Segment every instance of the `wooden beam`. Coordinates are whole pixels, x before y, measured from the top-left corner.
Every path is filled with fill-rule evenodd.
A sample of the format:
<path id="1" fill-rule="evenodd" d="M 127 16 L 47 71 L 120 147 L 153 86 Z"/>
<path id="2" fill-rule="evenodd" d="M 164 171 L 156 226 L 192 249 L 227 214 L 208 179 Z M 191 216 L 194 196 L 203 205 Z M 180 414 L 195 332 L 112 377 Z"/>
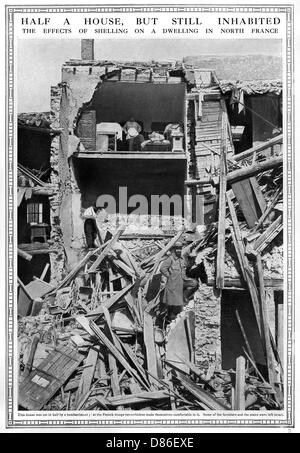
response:
<path id="1" fill-rule="evenodd" d="M 284 309 L 283 300 L 281 301 L 277 300 L 276 302 L 277 320 L 276 333 L 277 331 L 276 340 L 276 344 L 281 363 L 284 363 Z"/>
<path id="2" fill-rule="evenodd" d="M 78 406 L 89 391 L 93 381 L 96 366 L 98 357 L 99 347 L 98 345 L 90 348 L 85 363 L 85 367 L 82 373 L 76 397 L 76 406 Z"/>
<path id="3" fill-rule="evenodd" d="M 22 376 L 24 378 L 28 376 L 30 374 L 32 367 L 34 359 L 34 357 L 37 347 L 39 340 L 39 335 L 35 335 L 32 340 L 29 356 L 26 364 L 24 372 Z"/>
<path id="4" fill-rule="evenodd" d="M 239 204 L 239 206 L 244 216 L 249 227 L 253 228 L 264 210 L 266 205 L 263 195 L 255 177 L 251 177 L 240 181 L 238 181 L 232 184 L 232 189 Z"/>
<path id="5" fill-rule="evenodd" d="M 47 183 L 44 182 L 39 178 L 30 170 L 25 167 L 19 163 L 17 167 L 19 171 L 29 178 L 39 186 L 43 187 L 47 187 Z"/>
<path id="6" fill-rule="evenodd" d="M 19 387 L 19 405 L 28 410 L 38 411 L 42 409 L 44 405 L 48 402 L 70 377 L 78 367 L 84 357 L 71 347 L 67 346 L 60 346 L 55 349 L 23 380 Z"/>
<path id="7" fill-rule="evenodd" d="M 92 320 L 90 323 L 90 327 L 93 332 L 114 356 L 129 373 L 129 374 L 137 380 L 143 388 L 149 388 L 149 384 L 146 385 L 144 381 L 140 378 L 139 374 L 129 365 L 127 361 L 124 357 L 118 350 L 109 340 L 106 336 L 100 329 Z"/>
<path id="8" fill-rule="evenodd" d="M 249 166 L 246 166 L 237 170 L 232 171 L 227 174 L 227 184 L 230 185 L 235 182 L 249 177 L 254 176 L 265 171 L 275 168 L 283 164 L 283 159 L 282 155 L 277 157 L 268 159 L 266 161 Z M 185 185 L 190 186 L 198 186 L 209 183 L 215 186 L 219 184 L 219 177 L 215 177 L 205 181 L 193 179 L 185 181 Z"/>
<path id="9" fill-rule="evenodd" d="M 106 403 L 112 406 L 117 406 L 121 405 L 126 406 L 130 406 L 136 404 L 143 403 L 148 402 L 146 403 L 156 402 L 164 399 L 168 399 L 170 397 L 169 393 L 165 390 L 157 390 L 159 391 L 147 392 L 142 392 L 135 394 L 128 395 L 124 395 L 116 397 L 106 398 Z"/>
<path id="10" fill-rule="evenodd" d="M 241 269 L 242 269 L 243 277 L 247 284 L 250 293 L 255 316 L 256 318 L 258 329 L 261 335 L 260 309 L 258 295 L 258 291 L 252 274 L 248 262 L 248 260 L 245 254 L 245 249 L 240 230 L 236 214 L 231 197 L 230 192 L 226 192 L 227 200 L 233 225 L 234 234 L 236 239 L 234 242 L 234 244 Z"/>
<path id="11" fill-rule="evenodd" d="M 28 261 L 31 261 L 32 257 L 32 255 L 18 248 L 17 251 L 18 256 L 19 256 L 23 258 Z"/>
<path id="12" fill-rule="evenodd" d="M 255 242 L 253 248 L 254 253 L 261 253 L 270 243 L 281 231 L 283 228 L 283 217 L 281 214 L 263 233 Z"/>
<path id="13" fill-rule="evenodd" d="M 151 375 L 158 379 L 157 361 L 155 348 L 154 337 L 153 320 L 151 315 L 145 311 L 144 314 L 144 342 L 146 350 L 147 362 L 147 369 L 151 374 L 149 378 L 151 383 L 156 384 Z"/>
<path id="14" fill-rule="evenodd" d="M 88 269 L 88 273 L 96 272 L 97 268 L 101 263 L 106 256 L 116 243 L 117 242 L 119 238 L 125 230 L 125 225 L 121 225 L 117 230 L 112 239 L 105 244 L 103 249 L 102 251 L 90 268 Z"/>
<path id="15" fill-rule="evenodd" d="M 236 308 L 235 313 L 236 317 L 242 334 L 245 344 L 247 348 L 248 353 L 254 363 L 255 361 L 254 356 L 250 345 L 243 325 L 237 309 Z"/>
<path id="16" fill-rule="evenodd" d="M 49 183 L 48 185 L 43 187 L 37 186 L 31 188 L 34 195 L 37 195 L 50 196 L 56 193 L 57 190 L 52 186 Z"/>
<path id="17" fill-rule="evenodd" d="M 53 294 L 57 292 L 58 290 L 67 285 L 67 283 L 73 279 L 77 274 L 82 267 L 87 263 L 91 256 L 100 251 L 103 247 L 104 246 L 99 247 L 99 248 L 92 251 L 89 251 L 86 255 L 69 273 L 59 284 L 54 290 L 49 293 L 49 294 Z"/>
<path id="18" fill-rule="evenodd" d="M 257 270 L 259 282 L 260 295 L 261 309 L 261 315 L 262 329 L 264 341 L 265 350 L 268 372 L 269 382 L 273 387 L 276 380 L 275 376 L 276 376 L 275 368 L 273 358 L 273 353 L 271 344 L 270 339 L 270 332 L 268 316 L 268 309 L 266 303 L 264 281 L 263 276 L 264 274 L 261 257 L 261 255 L 257 253 Z"/>
<path id="19" fill-rule="evenodd" d="M 179 371 L 176 371 L 176 376 L 179 381 L 197 400 L 204 409 L 214 410 L 218 411 L 219 410 L 228 410 L 228 408 L 207 392 L 198 387 L 192 380 Z"/>
<path id="20" fill-rule="evenodd" d="M 235 400 L 234 409 L 237 410 L 245 410 L 245 359 L 243 356 L 239 356 L 236 361 L 236 366 L 235 387 Z"/>
<path id="21" fill-rule="evenodd" d="M 50 263 L 47 263 L 44 268 L 42 273 L 40 277 L 40 280 L 44 280 L 44 279 L 46 276 L 48 270 L 50 266 Z"/>
<path id="22" fill-rule="evenodd" d="M 83 152 L 78 152 L 74 153 L 74 157 L 81 159 L 81 158 L 88 159 L 86 158 L 95 159 L 109 159 L 109 160 L 113 159 L 148 160 L 185 160 L 185 162 L 187 158 L 185 152 L 168 152 L 166 151 L 162 152 L 158 151 L 154 152 L 144 151 L 131 152 L 125 151 L 111 152 L 107 152 L 101 153 L 98 151 L 87 151 Z"/>
<path id="23" fill-rule="evenodd" d="M 282 187 L 280 187 L 277 191 L 273 199 L 270 204 L 266 208 L 263 212 L 256 225 L 254 229 L 253 228 L 253 232 L 257 231 L 263 224 L 263 223 L 266 219 L 271 211 L 276 205 L 279 199 L 282 194 Z"/>
<path id="24" fill-rule="evenodd" d="M 224 288 L 230 288 L 240 290 L 244 290 L 248 287 L 247 286 L 239 277 L 233 278 L 229 277 L 225 277 L 224 284 Z M 264 282 L 265 288 L 268 288 L 276 290 L 283 290 L 284 287 L 284 283 L 283 279 L 278 279 L 264 278 Z M 215 282 L 215 278 L 211 277 L 208 277 L 207 284 L 209 286 L 214 286 Z"/>
<path id="25" fill-rule="evenodd" d="M 238 162 L 252 156 L 253 154 L 257 154 L 275 145 L 284 143 L 283 142 L 283 135 L 281 134 L 276 137 L 272 139 L 257 146 L 251 148 L 245 151 L 234 156 L 233 155 L 234 160 Z"/>
<path id="26" fill-rule="evenodd" d="M 228 184 L 231 184 L 239 180 L 244 179 L 248 177 L 254 176 L 260 173 L 277 167 L 283 164 L 283 156 L 279 156 L 277 157 L 268 159 L 263 162 L 259 163 L 236 170 L 232 171 L 233 172 L 228 173 L 227 178 Z"/>
<path id="27" fill-rule="evenodd" d="M 89 311 L 89 312 L 86 317 L 97 317 L 103 314 L 103 307 L 105 307 L 109 309 L 126 295 L 130 290 L 133 287 L 134 283 L 131 283 L 126 287 L 121 290 L 115 294 L 110 298 L 106 299 L 102 304 L 93 310 Z"/>
<path id="28" fill-rule="evenodd" d="M 227 179 L 226 175 L 227 171 L 226 154 L 227 151 L 226 146 L 227 136 L 226 119 L 226 115 L 224 111 L 222 114 L 222 133 L 221 140 L 220 157 L 219 198 L 218 226 L 217 253 L 216 285 L 216 287 L 223 290 L 224 284 L 225 244 L 225 231 L 226 209 L 226 191 Z"/>
<path id="29" fill-rule="evenodd" d="M 164 256 L 173 246 L 180 238 L 183 233 L 182 231 L 180 232 L 178 232 L 168 243 L 164 248 L 153 256 L 151 256 L 143 261 L 141 264 L 141 267 L 143 267 L 148 264 L 152 262 L 156 262 L 156 263 L 161 260 Z"/>

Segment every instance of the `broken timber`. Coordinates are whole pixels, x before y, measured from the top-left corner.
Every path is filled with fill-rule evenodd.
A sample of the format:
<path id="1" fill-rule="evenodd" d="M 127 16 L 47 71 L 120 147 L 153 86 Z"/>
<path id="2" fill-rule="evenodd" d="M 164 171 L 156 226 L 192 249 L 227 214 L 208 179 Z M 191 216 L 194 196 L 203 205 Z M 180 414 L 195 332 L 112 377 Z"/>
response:
<path id="1" fill-rule="evenodd" d="M 19 394 L 19 405 L 28 410 L 41 410 L 44 406 L 77 368 L 79 364 L 83 360 L 83 356 L 68 346 L 61 346 L 53 351 L 50 355 L 45 358 L 40 365 L 25 378 L 20 385 Z"/>
<path id="2" fill-rule="evenodd" d="M 222 117 L 222 135 L 221 140 L 220 163 L 220 173 L 219 196 L 219 210 L 218 233 L 217 256 L 216 285 L 216 287 L 223 290 L 224 284 L 224 271 L 225 249 L 225 226 L 226 204 L 226 181 L 227 183 L 226 175 L 227 171 L 226 154 L 226 143 L 227 139 L 226 116 L 223 110 Z"/>
<path id="3" fill-rule="evenodd" d="M 277 157 L 271 158 L 259 163 L 250 166 L 246 166 L 237 170 L 232 171 L 227 174 L 227 184 L 230 185 L 237 181 L 247 178 L 272 169 L 281 166 L 283 163 L 283 159 L 282 155 Z M 190 186 L 195 186 L 203 184 L 200 180 L 192 180 L 192 179 L 185 182 L 185 185 Z M 219 184 L 219 178 L 211 178 L 208 182 L 216 186 Z"/>
<path id="4" fill-rule="evenodd" d="M 219 410 L 228 410 L 228 408 L 224 405 L 218 401 L 211 395 L 200 388 L 189 378 L 182 373 L 178 371 L 175 372 L 177 378 L 184 387 L 197 399 L 204 409 L 214 410 L 218 411 Z"/>

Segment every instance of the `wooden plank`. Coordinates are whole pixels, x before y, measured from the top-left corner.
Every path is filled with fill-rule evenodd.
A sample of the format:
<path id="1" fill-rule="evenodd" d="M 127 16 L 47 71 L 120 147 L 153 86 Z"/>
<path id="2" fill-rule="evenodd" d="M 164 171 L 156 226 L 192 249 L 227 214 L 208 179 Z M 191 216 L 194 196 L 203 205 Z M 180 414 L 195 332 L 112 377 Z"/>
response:
<path id="1" fill-rule="evenodd" d="M 266 161 L 249 166 L 230 172 L 227 176 L 228 184 L 231 184 L 239 180 L 247 178 L 268 170 L 275 168 L 283 164 L 283 156 L 267 159 Z"/>
<path id="2" fill-rule="evenodd" d="M 108 253 L 113 247 L 115 245 L 119 238 L 125 230 L 125 225 L 121 225 L 117 230 L 111 240 L 106 243 L 102 251 L 96 260 L 88 270 L 88 273 L 96 272 L 97 268 L 101 263 Z"/>
<path id="3" fill-rule="evenodd" d="M 122 270 L 127 276 L 131 278 L 135 278 L 136 277 L 136 273 L 135 272 L 132 268 L 128 266 L 122 261 L 114 258 L 112 262 L 117 268 Z"/>
<path id="4" fill-rule="evenodd" d="M 261 189 L 255 176 L 249 178 L 255 197 L 260 209 L 261 213 L 261 214 L 265 211 L 267 204 Z"/>
<path id="5" fill-rule="evenodd" d="M 259 219 L 254 229 L 253 228 L 253 232 L 257 231 L 263 224 L 263 223 L 267 218 L 272 209 L 275 207 L 279 199 L 282 194 L 282 187 L 280 187 L 276 192 L 273 199 L 269 205 L 270 206 L 266 207 L 263 213 Z"/>
<path id="6" fill-rule="evenodd" d="M 75 370 L 83 359 L 82 355 L 77 353 L 76 351 L 69 347 L 59 347 L 53 351 L 43 360 L 41 364 L 24 379 L 19 388 L 19 405 L 28 410 L 41 410 L 44 406 L 59 389 Z"/>
<path id="7" fill-rule="evenodd" d="M 252 186 L 250 181 L 251 177 L 243 180 L 236 182 L 232 184 L 232 189 L 237 200 L 240 208 L 245 218 L 249 228 L 253 228 L 261 215 L 263 211 L 258 209 L 254 193 L 253 194 Z"/>
<path id="8" fill-rule="evenodd" d="M 18 256 L 22 257 L 23 258 L 27 261 L 31 261 L 32 257 L 32 255 L 18 248 L 17 251 Z"/>
<path id="9" fill-rule="evenodd" d="M 114 304 L 115 304 L 125 296 L 130 290 L 133 287 L 134 283 L 131 283 L 126 287 L 121 290 L 115 294 L 110 298 L 106 299 L 101 305 L 93 310 L 89 311 L 89 312 L 86 317 L 97 317 L 103 314 L 103 307 L 105 307 L 108 309 L 112 308 Z"/>
<path id="10" fill-rule="evenodd" d="M 41 180 L 31 171 L 19 163 L 18 164 L 18 170 L 29 178 L 38 185 L 42 187 L 46 187 L 47 185 L 47 183 L 46 183 Z"/>
<path id="11" fill-rule="evenodd" d="M 180 382 L 199 402 L 204 409 L 214 410 L 218 411 L 219 410 L 228 410 L 228 408 L 207 392 L 198 387 L 192 380 L 179 371 L 176 371 L 176 377 Z"/>
<path id="12" fill-rule="evenodd" d="M 234 156 L 235 161 L 240 161 L 252 156 L 254 153 L 258 154 L 270 148 L 274 145 L 283 143 L 283 136 L 282 134 L 278 135 L 278 136 L 258 145 Z"/>
<path id="13" fill-rule="evenodd" d="M 28 358 L 27 363 L 26 363 L 24 372 L 22 376 L 23 379 L 27 377 L 30 374 L 34 359 L 34 357 L 39 340 L 39 335 L 35 335 L 33 338 L 30 349 L 29 357 Z"/>
<path id="14" fill-rule="evenodd" d="M 245 359 L 243 356 L 239 356 L 236 361 L 236 367 L 235 386 L 235 390 L 234 394 L 235 396 L 235 400 L 234 409 L 237 410 L 245 410 Z"/>
<path id="15" fill-rule="evenodd" d="M 119 339 L 120 344 L 122 347 L 125 353 L 129 358 L 134 365 L 137 370 L 140 374 L 143 379 L 147 382 L 148 382 L 148 380 L 147 376 L 143 367 L 138 361 L 132 350 L 129 345 Z"/>
<path id="16" fill-rule="evenodd" d="M 236 308 L 235 313 L 236 317 L 242 334 L 243 336 L 244 341 L 247 348 L 248 353 L 254 363 L 255 361 L 254 356 L 250 345 L 243 325 L 237 309 Z"/>
<path id="17" fill-rule="evenodd" d="M 147 369 L 151 374 L 149 378 L 151 383 L 155 383 L 151 375 L 158 379 L 158 375 L 157 364 L 155 346 L 154 337 L 153 320 L 151 315 L 145 311 L 144 314 L 144 344 L 146 349 L 147 365 Z"/>
<path id="18" fill-rule="evenodd" d="M 268 309 L 266 303 L 264 281 L 263 277 L 264 273 L 260 254 L 257 254 L 257 270 L 259 281 L 260 296 L 261 308 L 261 318 L 264 343 L 267 365 L 268 371 L 269 383 L 273 386 L 276 380 L 275 378 L 276 374 L 275 369 L 275 365 L 273 359 L 273 355 L 272 348 L 270 340 L 270 333 L 268 315 Z"/>
<path id="19" fill-rule="evenodd" d="M 87 394 L 90 389 L 93 380 L 99 352 L 99 346 L 97 345 L 90 348 L 85 363 L 85 367 L 82 373 L 76 397 L 76 406 L 80 403 L 83 397 Z"/>
<path id="20" fill-rule="evenodd" d="M 116 406 L 120 406 L 118 405 L 129 406 L 146 402 L 148 403 L 160 401 L 166 399 L 170 397 L 169 393 L 165 390 L 157 390 L 159 391 L 147 392 L 140 392 L 136 394 L 124 395 L 116 397 L 106 398 L 107 405 Z"/>
<path id="21" fill-rule="evenodd" d="M 41 273 L 40 280 L 42 280 L 43 281 L 46 276 L 47 273 L 50 266 L 50 263 L 47 263 L 44 268 L 42 274 Z"/>
<path id="22" fill-rule="evenodd" d="M 254 278 L 249 267 L 248 261 L 245 253 L 245 249 L 240 230 L 236 214 L 232 200 L 230 192 L 229 191 L 226 195 L 232 221 L 234 232 L 236 239 L 234 242 L 235 248 L 236 246 L 236 251 L 239 262 L 241 268 L 250 293 L 255 316 L 257 323 L 258 329 L 261 335 L 260 309 L 259 303 L 258 292 L 255 283 Z"/>
<path id="23" fill-rule="evenodd" d="M 146 259 L 141 263 L 142 267 L 151 262 L 153 262 L 155 261 L 156 263 L 161 260 L 168 251 L 172 248 L 175 243 L 179 240 L 183 233 L 184 232 L 180 231 L 172 238 L 164 248 L 153 256 L 150 256 L 150 257 Z"/>
<path id="24" fill-rule="evenodd" d="M 283 218 L 281 214 L 264 232 L 255 242 L 253 248 L 254 252 L 261 253 L 270 243 L 281 231 L 283 228 Z"/>
<path id="25" fill-rule="evenodd" d="M 144 381 L 140 378 L 139 374 L 129 365 L 127 361 L 124 357 L 118 350 L 109 340 L 106 336 L 92 320 L 90 323 L 90 327 L 95 334 L 108 349 L 121 364 L 129 373 L 129 374 L 137 380 L 143 388 L 149 388 L 149 385 L 146 385 Z"/>
<path id="26" fill-rule="evenodd" d="M 226 188 L 227 182 L 226 175 L 227 171 L 226 156 L 226 135 L 227 133 L 225 112 L 223 112 L 222 117 L 222 136 L 220 152 L 220 173 L 219 196 L 218 231 L 217 254 L 216 284 L 216 288 L 222 289 L 224 286 L 224 274 L 225 248 L 225 227 L 226 205 Z"/>
<path id="27" fill-rule="evenodd" d="M 117 396 L 121 394 L 119 383 L 118 374 L 118 370 L 116 360 L 114 356 L 110 353 L 109 352 L 108 357 L 109 366 L 111 373 L 110 379 L 112 391 L 113 396 Z M 121 353 L 122 351 L 119 344 L 118 343 L 117 338 L 114 334 L 112 330 L 111 321 L 110 315 L 107 308 L 103 306 L 103 311 L 107 324 L 110 333 L 111 339 L 116 347 Z M 117 409 L 121 409 L 124 407 L 120 407 Z"/>
<path id="28" fill-rule="evenodd" d="M 231 184 L 239 180 L 241 180 L 269 170 L 277 167 L 283 164 L 283 157 L 279 155 L 279 157 L 267 159 L 266 161 L 249 166 L 246 166 L 240 169 L 232 171 L 227 174 L 227 184 Z M 186 182 L 187 185 L 191 186 L 199 184 L 199 180 L 195 179 L 191 179 Z M 219 182 L 219 178 L 215 177 L 213 181 L 215 186 L 217 186 Z"/>
<path id="29" fill-rule="evenodd" d="M 76 275 L 83 266 L 87 263 L 91 256 L 99 252 L 104 246 L 102 246 L 93 251 L 89 251 L 86 255 L 69 273 L 59 284 L 54 290 L 49 293 L 49 294 L 53 294 L 57 292 L 60 289 L 68 284 Z"/>

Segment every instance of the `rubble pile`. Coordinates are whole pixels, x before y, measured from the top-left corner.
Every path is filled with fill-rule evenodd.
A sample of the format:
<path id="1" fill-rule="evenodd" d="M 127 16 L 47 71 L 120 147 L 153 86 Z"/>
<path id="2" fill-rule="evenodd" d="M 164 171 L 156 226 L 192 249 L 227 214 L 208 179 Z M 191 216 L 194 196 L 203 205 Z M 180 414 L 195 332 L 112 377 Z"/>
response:
<path id="1" fill-rule="evenodd" d="M 178 239 L 182 236 L 182 231 L 164 244 L 149 241 L 144 249 L 132 243 L 130 251 L 119 238 L 125 228 L 121 226 L 109 242 L 96 249 L 88 251 L 86 255 L 56 288 L 51 287 L 42 297 L 41 310 L 33 316 L 24 316 L 19 319 L 18 329 L 20 370 L 19 404 L 21 409 L 38 410 L 232 410 L 236 371 L 230 370 L 225 372 L 211 367 L 205 369 L 196 365 L 194 350 L 195 335 L 194 300 L 190 302 L 172 323 L 168 321 L 165 306 L 161 301 L 164 285 L 161 281 L 159 271 L 160 265 Z M 245 377 L 245 394 L 246 408 L 256 410 L 261 408 L 272 409 L 279 408 L 275 390 L 260 374 L 250 356 Z M 206 245 L 208 240 L 215 237 L 216 227 L 210 226 L 192 243 L 185 246 L 183 253 L 194 255 Z"/>

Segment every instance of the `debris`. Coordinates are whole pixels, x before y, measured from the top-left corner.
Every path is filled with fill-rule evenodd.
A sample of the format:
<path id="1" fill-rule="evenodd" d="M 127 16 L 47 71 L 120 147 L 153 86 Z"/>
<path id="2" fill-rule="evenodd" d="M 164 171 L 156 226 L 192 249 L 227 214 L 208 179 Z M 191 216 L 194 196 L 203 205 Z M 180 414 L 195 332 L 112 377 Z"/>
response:
<path id="1" fill-rule="evenodd" d="M 252 198 L 240 198 L 236 190 L 238 182 L 232 185 L 232 190 L 226 190 L 226 154 L 223 155 L 224 181 L 221 185 L 219 221 L 201 229 L 193 241 L 183 246 L 184 257 L 195 261 L 196 277 L 200 281 L 207 279 L 209 272 L 214 272 L 220 290 L 228 287 L 228 281 L 238 282 L 239 290 L 248 291 L 251 298 L 260 341 L 267 359 L 267 371 L 262 371 L 260 364 L 256 362 L 256 351 L 239 311 L 235 310 L 233 314 L 243 340 L 242 355 L 238 357 L 234 370 L 222 370 L 213 358 L 205 366 L 195 360 L 195 305 L 199 296 L 189 302 L 172 322 L 168 321 L 166 308 L 162 302 L 165 282 L 161 277 L 160 266 L 170 253 L 172 247 L 182 235 L 182 230 L 165 242 L 149 241 L 145 247 L 134 241 L 127 247 L 122 239 L 124 227 L 120 226 L 110 240 L 100 247 L 89 251 L 55 288 L 42 280 L 48 271 L 47 265 L 40 277 L 25 285 L 19 280 L 19 316 L 20 368 L 19 404 L 21 409 L 34 410 L 125 410 L 129 408 L 136 410 L 259 410 L 263 407 L 268 410 L 280 409 L 282 405 L 282 367 L 275 340 L 271 333 L 265 298 L 266 275 L 273 282 L 275 266 L 280 277 L 282 268 L 280 242 L 274 246 L 282 227 L 282 215 L 279 211 L 273 223 L 269 223 L 281 194 L 280 178 L 270 191 L 268 183 L 261 190 L 262 176 L 244 178 L 251 186 L 261 210 L 256 212 L 252 228 L 246 218 Z M 210 322 L 212 327 L 214 322 L 212 314 Z M 270 255 L 270 243 L 273 247 Z"/>

